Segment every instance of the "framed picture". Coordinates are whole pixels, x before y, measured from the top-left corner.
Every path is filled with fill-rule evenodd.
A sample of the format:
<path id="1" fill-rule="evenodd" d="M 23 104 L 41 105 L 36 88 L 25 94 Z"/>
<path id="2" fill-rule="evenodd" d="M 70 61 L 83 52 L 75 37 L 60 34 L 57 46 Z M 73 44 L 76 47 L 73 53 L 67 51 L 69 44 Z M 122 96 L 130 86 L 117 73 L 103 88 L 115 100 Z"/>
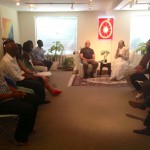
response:
<path id="1" fill-rule="evenodd" d="M 112 39 L 113 37 L 113 18 L 99 18 L 98 25 L 98 39 Z"/>
<path id="2" fill-rule="evenodd" d="M 13 29 L 13 25 L 12 20 L 6 18 L 2 18 L 2 38 L 14 39 Z"/>

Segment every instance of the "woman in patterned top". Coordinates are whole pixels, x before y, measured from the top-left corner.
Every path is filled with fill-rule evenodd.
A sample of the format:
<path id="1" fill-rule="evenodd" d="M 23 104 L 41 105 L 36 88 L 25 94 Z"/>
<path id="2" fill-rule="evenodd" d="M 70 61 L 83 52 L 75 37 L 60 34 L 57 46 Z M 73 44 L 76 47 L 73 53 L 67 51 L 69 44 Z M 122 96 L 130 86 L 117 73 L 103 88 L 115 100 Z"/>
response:
<path id="1" fill-rule="evenodd" d="M 14 137 L 16 141 L 17 141 L 19 145 L 23 145 L 27 144 L 29 135 L 33 130 L 35 122 L 36 116 L 38 109 L 39 98 L 37 95 L 33 94 L 29 94 L 22 92 L 18 91 L 12 87 L 8 85 L 7 84 L 1 71 L 0 69 L 0 114 L 15 114 L 19 116 L 19 120 L 15 133 Z"/>

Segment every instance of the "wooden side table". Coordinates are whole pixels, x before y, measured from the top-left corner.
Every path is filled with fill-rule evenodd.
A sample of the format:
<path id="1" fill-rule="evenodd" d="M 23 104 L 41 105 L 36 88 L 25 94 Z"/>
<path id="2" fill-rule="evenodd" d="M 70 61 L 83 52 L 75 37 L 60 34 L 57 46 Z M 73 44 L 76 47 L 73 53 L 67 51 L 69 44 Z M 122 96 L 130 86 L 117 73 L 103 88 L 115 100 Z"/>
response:
<path id="1" fill-rule="evenodd" d="M 108 74 L 110 77 L 111 73 L 111 63 L 107 63 L 107 62 L 100 61 L 100 77 L 102 74 L 103 67 L 106 67 L 108 70 Z"/>

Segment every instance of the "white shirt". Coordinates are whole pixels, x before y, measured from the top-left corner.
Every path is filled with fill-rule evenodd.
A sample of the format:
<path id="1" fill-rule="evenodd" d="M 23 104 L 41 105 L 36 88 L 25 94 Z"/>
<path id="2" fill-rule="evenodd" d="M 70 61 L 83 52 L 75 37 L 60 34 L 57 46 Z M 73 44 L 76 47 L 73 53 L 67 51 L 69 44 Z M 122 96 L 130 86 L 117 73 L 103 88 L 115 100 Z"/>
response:
<path id="1" fill-rule="evenodd" d="M 23 76 L 24 72 L 25 71 L 22 71 L 18 65 L 17 61 L 15 57 L 13 59 L 7 52 L 3 57 L 0 63 L 1 64 L 1 68 L 3 71 L 5 75 L 10 76 L 13 80 L 18 81 L 20 81 L 24 79 L 25 77 Z"/>

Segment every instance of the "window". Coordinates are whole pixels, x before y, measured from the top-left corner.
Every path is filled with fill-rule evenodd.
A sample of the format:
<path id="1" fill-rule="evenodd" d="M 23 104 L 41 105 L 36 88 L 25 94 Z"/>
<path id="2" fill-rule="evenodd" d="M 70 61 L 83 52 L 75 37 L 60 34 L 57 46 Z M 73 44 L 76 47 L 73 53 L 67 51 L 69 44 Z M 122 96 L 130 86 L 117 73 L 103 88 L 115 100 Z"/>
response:
<path id="1" fill-rule="evenodd" d="M 44 44 L 43 48 L 46 50 L 50 49 L 51 46 L 54 45 L 54 42 L 59 41 L 63 44 L 65 49 L 64 50 L 63 54 L 73 54 L 73 53 L 77 48 L 77 17 L 36 17 L 36 38 L 37 40 L 40 39 L 42 40 Z"/>
<path id="2" fill-rule="evenodd" d="M 131 20 L 131 24 L 130 37 L 130 48 L 136 50 L 139 44 L 143 42 L 147 42 L 150 37 L 149 34 L 150 36 L 150 16 L 146 15 L 141 15 L 139 16 L 133 16 Z"/>

